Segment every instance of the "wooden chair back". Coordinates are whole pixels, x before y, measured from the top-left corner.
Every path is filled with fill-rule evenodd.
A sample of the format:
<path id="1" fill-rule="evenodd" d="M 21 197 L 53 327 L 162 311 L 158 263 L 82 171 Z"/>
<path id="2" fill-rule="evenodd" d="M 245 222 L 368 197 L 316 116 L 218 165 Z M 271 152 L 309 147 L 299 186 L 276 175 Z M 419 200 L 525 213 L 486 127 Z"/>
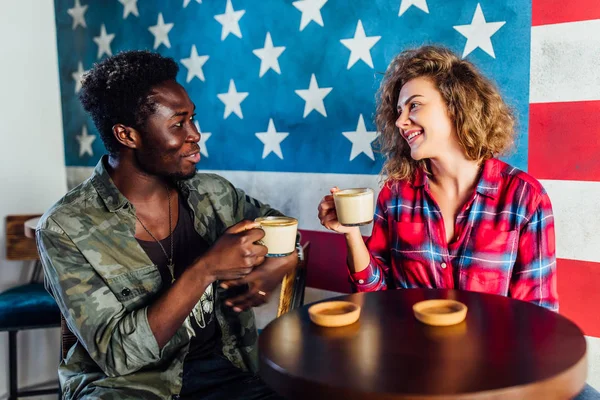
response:
<path id="1" fill-rule="evenodd" d="M 72 346 L 76 344 L 77 338 L 69 329 L 67 325 L 64 317 L 61 312 L 61 350 L 62 358 L 65 359 L 69 350 Z"/>
<path id="2" fill-rule="evenodd" d="M 278 317 L 290 311 L 303 305 L 306 279 L 306 270 L 308 262 L 310 250 L 310 242 L 307 242 L 302 246 L 303 250 L 303 256 L 296 269 L 287 274 L 283 279 L 281 287 L 277 316 Z"/>
<path id="3" fill-rule="evenodd" d="M 31 219 L 39 217 L 39 214 L 27 214 L 23 215 L 10 215 L 6 216 L 6 231 L 6 256 L 7 260 L 26 261 L 33 261 L 39 259 L 35 239 L 27 236 L 25 230 L 25 222 Z"/>

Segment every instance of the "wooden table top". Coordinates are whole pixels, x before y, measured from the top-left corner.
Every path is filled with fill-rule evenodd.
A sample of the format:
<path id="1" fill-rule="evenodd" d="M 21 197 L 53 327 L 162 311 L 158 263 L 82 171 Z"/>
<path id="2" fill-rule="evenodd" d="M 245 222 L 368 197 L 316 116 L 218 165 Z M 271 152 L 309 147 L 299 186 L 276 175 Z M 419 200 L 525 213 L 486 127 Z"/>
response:
<path id="1" fill-rule="evenodd" d="M 404 289 L 369 293 L 361 293 L 335 298 L 354 302 L 362 306 L 360 320 L 353 325 L 337 328 L 321 328 L 310 321 L 306 306 L 282 316 L 269 324 L 259 336 L 260 376 L 279 393 L 290 399 L 435 399 L 505 399 L 567 399 L 578 393 L 584 386 L 587 373 L 586 344 L 582 331 L 565 317 L 535 305 L 501 296 L 464 291 L 429 289 Z M 461 324 L 447 327 L 435 327 L 422 324 L 414 316 L 412 307 L 416 302 L 435 298 L 448 298 L 460 301 L 468 306 L 467 318 Z"/>

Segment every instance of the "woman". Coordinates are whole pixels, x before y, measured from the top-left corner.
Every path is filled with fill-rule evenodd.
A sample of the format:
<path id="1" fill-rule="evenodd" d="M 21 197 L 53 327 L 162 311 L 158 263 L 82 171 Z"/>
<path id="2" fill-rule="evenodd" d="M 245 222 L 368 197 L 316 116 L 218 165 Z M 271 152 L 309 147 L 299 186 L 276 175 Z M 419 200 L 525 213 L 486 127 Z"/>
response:
<path id="1" fill-rule="evenodd" d="M 470 63 L 442 47 L 426 46 L 400 53 L 389 66 L 379 91 L 376 120 L 385 161 L 382 173 L 388 176 L 378 198 L 372 234 L 365 246 L 358 227 L 345 227 L 338 222 L 332 195 L 324 196 L 318 207 L 320 221 L 326 228 L 344 234 L 347 242 L 349 275 L 357 291 L 374 291 L 392 288 L 455 288 L 503 295 L 531 302 L 555 311 L 558 309 L 554 223 L 550 199 L 537 179 L 495 158 L 511 147 L 514 139 L 514 116 L 492 83 Z M 600 394 L 587 384 L 576 400 L 599 399 Z"/>
<path id="2" fill-rule="evenodd" d="M 400 53 L 390 64 L 379 91 L 376 120 L 385 161 L 383 172 L 387 178 L 378 198 L 371 237 L 365 244 L 357 227 L 345 227 L 338 222 L 332 195 L 325 196 L 319 205 L 319 218 L 325 227 L 345 235 L 351 279 L 357 291 L 373 291 L 391 288 L 452 288 L 498 294 L 528 301 L 552 310 L 558 310 L 554 223 L 550 198 L 536 179 L 496 158 L 511 147 L 515 138 L 514 116 L 493 84 L 478 71 L 474 65 L 442 47 L 426 46 Z"/>

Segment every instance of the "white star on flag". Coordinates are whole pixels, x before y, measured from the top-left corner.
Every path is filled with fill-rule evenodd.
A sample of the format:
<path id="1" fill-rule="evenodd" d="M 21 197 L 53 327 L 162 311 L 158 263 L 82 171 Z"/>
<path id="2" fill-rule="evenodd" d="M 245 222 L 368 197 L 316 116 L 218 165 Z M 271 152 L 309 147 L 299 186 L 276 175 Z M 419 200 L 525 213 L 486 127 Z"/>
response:
<path id="1" fill-rule="evenodd" d="M 189 4 L 192 1 L 190 0 L 184 0 L 184 2 L 183 7 L 186 8 Z M 196 0 L 197 3 L 200 4 L 202 3 L 202 0 Z"/>
<path id="2" fill-rule="evenodd" d="M 362 114 L 360 114 L 356 131 L 352 132 L 341 132 L 345 137 L 352 142 L 351 154 L 349 160 L 351 161 L 363 152 L 365 154 L 374 161 L 374 153 L 371 144 L 377 137 L 379 133 L 375 131 L 367 131 Z"/>
<path id="3" fill-rule="evenodd" d="M 133 14 L 134 16 L 139 17 L 139 12 L 137 6 L 137 1 L 139 0 L 118 0 L 124 7 L 123 15 L 123 19 L 125 19 L 130 15 L 128 14 Z"/>
<path id="4" fill-rule="evenodd" d="M 401 2 L 398 16 L 402 16 L 411 6 L 414 6 L 420 9 L 426 13 L 429 13 L 427 2 L 427 0 L 401 0 Z"/>
<path id="5" fill-rule="evenodd" d="M 155 36 L 154 47 L 155 51 L 162 43 L 168 48 L 172 47 L 171 46 L 168 35 L 169 31 L 174 27 L 174 23 L 169 23 L 165 24 L 162 13 L 159 13 L 158 18 L 157 25 L 149 27 L 149 31 Z"/>
<path id="6" fill-rule="evenodd" d="M 495 58 L 495 54 L 491 40 L 491 37 L 507 22 L 503 21 L 486 23 L 485 17 L 478 2 L 471 24 L 469 25 L 462 25 L 452 27 L 468 39 L 467 40 L 463 53 L 462 58 L 464 58 L 474 50 L 479 47 L 492 57 Z"/>
<path id="7" fill-rule="evenodd" d="M 208 152 L 208 150 L 206 146 L 206 142 L 210 137 L 213 134 L 209 132 L 202 132 L 199 125 L 197 121 L 194 122 L 194 123 L 198 131 L 201 135 L 199 146 L 200 146 L 200 151 L 203 156 L 208 157 L 209 157 Z"/>
<path id="8" fill-rule="evenodd" d="M 93 156 L 93 152 L 92 145 L 95 139 L 96 139 L 96 135 L 88 135 L 87 127 L 84 124 L 81 135 L 76 135 L 76 139 L 78 142 L 80 147 L 79 152 L 79 157 L 82 157 L 85 153 L 89 154 L 89 156 Z"/>
<path id="9" fill-rule="evenodd" d="M 112 52 L 110 46 L 111 43 L 115 36 L 115 34 L 107 34 L 106 29 L 104 23 L 101 26 L 100 36 L 94 37 L 93 40 L 98 46 L 97 58 L 99 59 L 105 54 L 112 56 Z"/>
<path id="10" fill-rule="evenodd" d="M 67 12 L 73 19 L 72 29 L 74 30 L 77 26 L 81 25 L 84 29 L 87 27 L 84 15 L 88 7 L 88 5 L 81 6 L 80 0 L 75 0 L 75 4 L 73 8 L 68 9 Z"/>
<path id="11" fill-rule="evenodd" d="M 194 77 L 198 77 L 201 81 L 205 81 L 205 77 L 202 68 L 203 66 L 209 58 L 209 56 L 203 55 L 204 56 L 199 56 L 196 49 L 196 45 L 192 45 L 191 53 L 189 58 L 183 59 L 182 58 L 181 62 L 188 70 L 186 82 L 189 83 Z"/>
<path id="12" fill-rule="evenodd" d="M 75 82 L 75 93 L 77 93 L 81 90 L 82 84 L 82 80 L 83 76 L 86 72 L 88 72 L 83 69 L 83 67 L 81 60 L 78 64 L 78 69 L 77 71 L 72 73 L 72 77 Z"/>
<path id="13" fill-rule="evenodd" d="M 300 0 L 292 3 L 294 7 L 295 7 L 302 12 L 300 26 L 299 30 L 302 31 L 312 20 L 323 28 L 324 24 L 320 10 L 326 4 L 328 0 Z"/>
<path id="14" fill-rule="evenodd" d="M 263 160 L 272 152 L 276 154 L 280 159 L 283 159 L 283 156 L 280 143 L 290 134 L 286 132 L 277 132 L 272 118 L 270 118 L 268 125 L 267 132 L 260 132 L 255 134 L 258 138 L 264 145 L 262 156 Z"/>
<path id="15" fill-rule="evenodd" d="M 224 41 L 227 36 L 231 33 L 238 37 L 238 38 L 242 38 L 242 36 L 239 25 L 239 21 L 245 13 L 245 10 L 234 11 L 231 0 L 227 0 L 226 10 L 224 14 L 216 15 L 214 17 L 222 26 L 221 40 Z"/>
<path id="16" fill-rule="evenodd" d="M 305 105 L 303 118 L 306 118 L 309 113 L 315 110 L 327 118 L 326 110 L 324 104 L 324 99 L 331 91 L 333 87 L 323 88 L 319 88 L 316 78 L 315 74 L 312 74 L 309 86 L 309 88 L 304 90 L 295 90 L 295 93 L 306 101 Z"/>
<path id="17" fill-rule="evenodd" d="M 249 92 L 237 92 L 237 90 L 233 79 L 230 80 L 229 88 L 227 93 L 217 94 L 218 98 L 225 104 L 225 109 L 223 118 L 226 119 L 232 112 L 236 114 L 240 119 L 243 119 L 243 116 L 241 108 L 241 102 L 248 96 Z"/>
<path id="18" fill-rule="evenodd" d="M 278 58 L 286 48 L 285 46 L 275 47 L 274 48 L 270 33 L 268 31 L 265 39 L 264 48 L 252 50 L 254 54 L 261 59 L 261 63 L 260 68 L 259 77 L 261 77 L 270 69 L 272 69 L 279 74 L 281 74 L 280 67 L 278 62 Z"/>
<path id="19" fill-rule="evenodd" d="M 350 69 L 359 59 L 363 61 L 372 68 L 374 68 L 370 52 L 371 48 L 380 40 L 381 36 L 375 36 L 367 37 L 364 30 L 361 20 L 359 20 L 355 32 L 354 38 L 350 39 L 344 39 L 340 40 L 344 46 L 351 50 L 351 52 L 347 68 Z"/>

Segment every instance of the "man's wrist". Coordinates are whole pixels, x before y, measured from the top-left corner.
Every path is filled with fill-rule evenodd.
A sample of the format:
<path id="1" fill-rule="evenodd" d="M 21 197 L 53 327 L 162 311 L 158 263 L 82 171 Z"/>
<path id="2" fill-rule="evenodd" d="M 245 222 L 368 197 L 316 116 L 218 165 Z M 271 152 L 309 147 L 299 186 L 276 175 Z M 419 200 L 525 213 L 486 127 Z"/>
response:
<path id="1" fill-rule="evenodd" d="M 189 272 L 190 279 L 197 283 L 201 286 L 205 288 L 211 284 L 216 281 L 216 276 L 214 276 L 208 272 L 207 264 L 205 259 L 201 257 L 193 264 L 191 268 L 187 269 L 186 272 Z"/>

